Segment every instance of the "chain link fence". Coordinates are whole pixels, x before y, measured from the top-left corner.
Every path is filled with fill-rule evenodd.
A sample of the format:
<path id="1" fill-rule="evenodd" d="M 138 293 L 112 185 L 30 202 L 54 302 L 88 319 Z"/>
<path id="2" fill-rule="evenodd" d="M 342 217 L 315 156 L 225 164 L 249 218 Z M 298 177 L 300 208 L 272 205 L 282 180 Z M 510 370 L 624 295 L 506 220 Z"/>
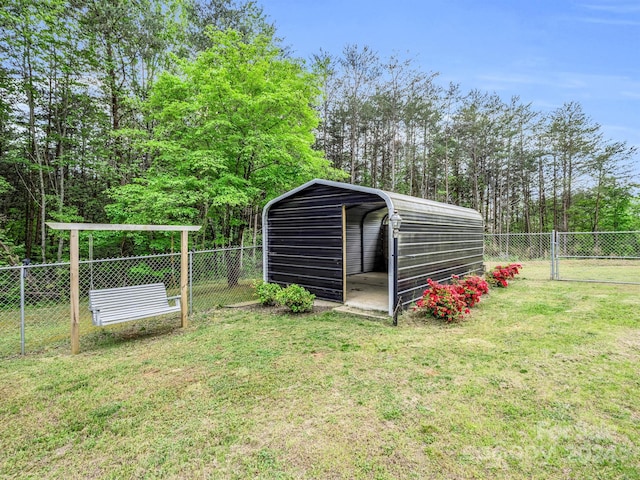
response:
<path id="1" fill-rule="evenodd" d="M 552 278 L 556 280 L 562 280 L 630 284 L 640 284 L 640 231 L 631 232 L 556 232 L 554 246 L 552 269 Z"/>
<path id="2" fill-rule="evenodd" d="M 509 234 L 485 234 L 484 239 L 485 243 L 484 250 L 485 268 L 489 270 L 499 265 L 504 265 L 510 263 L 522 263 L 525 267 L 521 273 L 521 278 L 526 278 L 534 280 L 550 280 L 550 270 L 552 250 L 552 233 L 511 233 Z"/>
<path id="3" fill-rule="evenodd" d="M 70 267 L 68 263 L 0 267 L 0 357 L 51 350 L 70 349 Z M 117 324 L 104 328 L 93 326 L 88 305 L 88 290 L 158 283 L 164 283 L 168 296 L 180 295 L 180 254 L 175 254 L 158 255 L 87 261 L 81 261 L 79 274 L 80 312 L 80 336 L 82 349 L 93 343 L 108 342 L 115 336 L 138 335 L 142 332 L 152 334 L 179 327 L 180 315 Z M 248 247 L 189 252 L 188 302 L 190 313 L 205 312 L 218 307 L 253 300 L 252 282 L 262 278 L 262 247 Z"/>
<path id="4" fill-rule="evenodd" d="M 554 233 L 536 234 L 485 234 L 485 260 L 488 267 L 500 263 L 525 262 L 524 275 L 539 279 L 597 281 L 640 284 L 640 232 Z M 15 266 L 0 268 L 0 358 L 18 354 L 70 348 L 70 268 L 68 263 Z M 158 255 L 87 261 L 80 262 L 80 328 L 81 350 L 93 344 L 107 343 L 117 336 L 152 334 L 180 327 L 179 315 L 118 324 L 103 328 L 93 326 L 88 308 L 88 290 L 163 282 L 169 296 L 180 294 L 180 254 Z M 252 284 L 262 278 L 262 247 L 245 247 L 189 252 L 188 304 L 190 314 L 202 314 L 219 307 L 254 300 Z"/>
<path id="5" fill-rule="evenodd" d="M 535 266 L 537 275 L 546 270 L 546 278 L 557 280 L 622 283 L 627 284 L 640 284 L 640 232 L 554 232 L 538 234 L 485 234 L 485 261 L 491 266 L 498 263 L 517 262 L 527 262 L 527 265 Z"/>
<path id="6" fill-rule="evenodd" d="M 539 261 L 549 261 L 551 257 L 552 239 L 552 233 L 512 233 L 508 234 L 487 234 L 484 236 L 485 242 L 485 261 L 494 262 L 504 262 Z"/>

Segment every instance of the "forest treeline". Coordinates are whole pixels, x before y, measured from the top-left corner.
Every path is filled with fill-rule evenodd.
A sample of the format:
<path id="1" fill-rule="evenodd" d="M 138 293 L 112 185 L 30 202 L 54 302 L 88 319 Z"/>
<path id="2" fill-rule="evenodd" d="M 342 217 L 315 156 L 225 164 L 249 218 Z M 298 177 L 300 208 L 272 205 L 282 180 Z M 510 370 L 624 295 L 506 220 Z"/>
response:
<path id="1" fill-rule="evenodd" d="M 611 141 L 605 137 L 600 126 L 588 116 L 578 102 L 569 102 L 549 113 L 542 113 L 515 97 L 504 101 L 497 94 L 474 90 L 464 94 L 457 85 L 443 86 L 437 83 L 437 74 L 416 69 L 411 61 L 397 58 L 381 59 L 367 47 L 346 46 L 341 57 L 320 54 L 314 59 L 324 78 L 324 95 L 320 110 L 322 123 L 317 135 L 317 143 L 335 167 L 348 172 L 350 182 L 473 208 L 482 212 L 488 233 L 568 231 L 628 230 L 640 227 L 638 216 L 640 211 L 629 169 L 636 150 L 623 142 Z"/>
<path id="2" fill-rule="evenodd" d="M 193 239 L 195 248 L 204 248 L 253 242 L 259 233 L 261 209 L 268 200 L 315 177 L 340 180 L 474 208 L 483 214 L 488 232 L 546 232 L 552 229 L 593 231 L 640 229 L 638 215 L 640 208 L 628 167 L 636 152 L 624 142 L 610 141 L 577 102 L 569 102 L 552 112 L 543 114 L 516 98 L 506 100 L 485 91 L 462 92 L 457 85 L 440 85 L 437 73 L 420 71 L 412 61 L 394 57 L 382 59 L 367 47 L 348 46 L 336 57 L 322 52 L 306 62 L 292 56 L 258 2 L 234 0 L 10 0 L 0 14 L 0 264 L 16 264 L 25 256 L 38 262 L 59 261 L 68 255 L 65 234 L 47 229 L 45 222 L 194 224 L 204 226 Z M 93 243 L 96 257 L 167 251 L 174 246 L 170 234 L 130 234 L 95 233 Z"/>

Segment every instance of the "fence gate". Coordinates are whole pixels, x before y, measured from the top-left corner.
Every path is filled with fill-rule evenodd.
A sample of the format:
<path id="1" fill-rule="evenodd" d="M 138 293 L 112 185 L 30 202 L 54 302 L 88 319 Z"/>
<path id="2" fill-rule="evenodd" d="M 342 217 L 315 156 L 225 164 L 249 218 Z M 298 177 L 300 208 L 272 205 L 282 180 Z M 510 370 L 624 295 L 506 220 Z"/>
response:
<path id="1" fill-rule="evenodd" d="M 640 284 L 640 231 L 624 232 L 554 232 L 552 248 L 552 278 L 556 280 L 565 280 L 595 282 L 634 284 Z"/>

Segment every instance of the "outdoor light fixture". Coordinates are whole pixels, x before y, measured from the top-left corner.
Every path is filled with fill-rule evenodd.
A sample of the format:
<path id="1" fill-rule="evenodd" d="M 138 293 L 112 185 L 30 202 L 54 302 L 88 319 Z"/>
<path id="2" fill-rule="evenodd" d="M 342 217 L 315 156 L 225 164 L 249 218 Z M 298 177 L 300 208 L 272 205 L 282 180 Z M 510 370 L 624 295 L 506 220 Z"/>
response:
<path id="1" fill-rule="evenodd" d="M 401 227 L 402 219 L 398 212 L 394 211 L 393 215 L 389 218 L 389 220 L 393 229 L 393 238 L 398 238 L 400 227 Z"/>

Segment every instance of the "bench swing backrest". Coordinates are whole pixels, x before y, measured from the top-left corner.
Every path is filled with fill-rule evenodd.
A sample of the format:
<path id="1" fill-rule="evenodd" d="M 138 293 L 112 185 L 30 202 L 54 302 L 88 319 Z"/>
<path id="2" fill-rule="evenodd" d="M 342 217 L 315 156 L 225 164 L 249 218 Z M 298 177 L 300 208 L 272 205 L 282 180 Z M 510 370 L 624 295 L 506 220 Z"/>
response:
<path id="1" fill-rule="evenodd" d="M 170 313 L 181 312 L 180 296 L 167 296 L 165 285 L 161 283 L 94 290 L 89 290 L 89 309 L 92 313 L 92 320 L 94 325 L 101 326 L 122 322 L 141 319 Z M 175 301 L 172 306 L 169 301 Z"/>

